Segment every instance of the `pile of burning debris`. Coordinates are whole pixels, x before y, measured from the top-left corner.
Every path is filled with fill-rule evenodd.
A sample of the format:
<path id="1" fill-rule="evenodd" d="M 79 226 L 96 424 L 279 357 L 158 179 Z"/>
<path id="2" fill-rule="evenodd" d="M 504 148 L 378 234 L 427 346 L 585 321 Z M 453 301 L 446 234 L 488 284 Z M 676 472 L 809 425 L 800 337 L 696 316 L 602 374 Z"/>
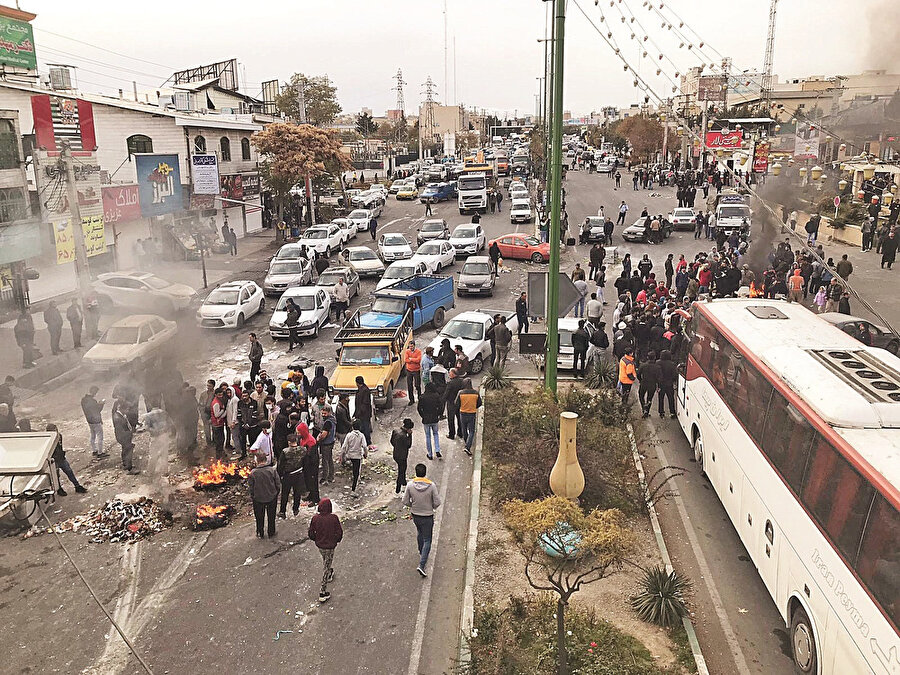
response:
<path id="1" fill-rule="evenodd" d="M 93 543 L 111 542 L 132 542 L 152 535 L 172 525 L 172 513 L 157 506 L 150 498 L 142 497 L 135 501 L 131 502 L 116 498 L 107 502 L 101 507 L 58 523 L 53 527 L 53 531 L 60 532 L 71 531 L 88 535 Z M 52 531 L 50 527 L 36 525 L 23 535 L 25 539 Z"/>
<path id="2" fill-rule="evenodd" d="M 229 523 L 234 511 L 233 507 L 228 505 L 201 504 L 196 507 L 195 517 L 193 523 L 193 529 L 198 530 L 208 530 L 223 527 Z"/>
<path id="3" fill-rule="evenodd" d="M 249 476 L 251 470 L 249 466 L 240 466 L 236 462 L 226 463 L 216 459 L 209 467 L 201 467 L 194 470 L 194 490 L 205 490 L 214 489 L 241 482 Z"/>
<path id="4" fill-rule="evenodd" d="M 193 471 L 193 489 L 199 492 L 216 492 L 216 500 L 219 504 L 200 503 L 196 505 L 195 510 L 189 514 L 191 527 L 196 530 L 206 530 L 219 528 L 228 525 L 237 510 L 236 505 L 244 504 L 249 500 L 244 483 L 251 471 L 250 467 L 233 462 L 226 463 L 221 460 L 214 460 L 209 466 L 199 467 Z"/>

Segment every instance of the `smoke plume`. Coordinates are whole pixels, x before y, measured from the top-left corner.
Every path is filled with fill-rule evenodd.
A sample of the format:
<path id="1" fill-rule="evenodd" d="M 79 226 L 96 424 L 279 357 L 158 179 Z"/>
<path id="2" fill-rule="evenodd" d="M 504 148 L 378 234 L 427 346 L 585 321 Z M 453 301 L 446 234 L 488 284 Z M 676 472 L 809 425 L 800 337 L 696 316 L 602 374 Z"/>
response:
<path id="1" fill-rule="evenodd" d="M 866 12 L 868 26 L 868 34 L 866 42 L 868 47 L 865 63 L 865 67 L 869 69 L 886 69 L 890 72 L 895 71 L 900 63 L 900 42 L 897 38 L 897 28 L 900 23 L 900 3 L 896 0 L 877 0 L 871 3 Z"/>

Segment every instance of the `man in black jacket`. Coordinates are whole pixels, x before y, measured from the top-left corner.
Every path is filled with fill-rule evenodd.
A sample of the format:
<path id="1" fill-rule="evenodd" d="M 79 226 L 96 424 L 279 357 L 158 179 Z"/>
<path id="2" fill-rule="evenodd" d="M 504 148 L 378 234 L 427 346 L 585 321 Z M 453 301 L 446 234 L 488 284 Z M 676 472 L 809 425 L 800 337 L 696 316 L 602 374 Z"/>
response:
<path id="1" fill-rule="evenodd" d="M 517 300 L 516 299 L 515 307 L 518 323 L 518 333 L 520 336 L 522 332 L 529 333 L 528 320 L 527 296 L 525 292 L 522 292 Z"/>
<path id="2" fill-rule="evenodd" d="M 653 397 L 658 387 L 660 378 L 660 367 L 656 359 L 656 354 L 651 350 L 647 355 L 646 359 L 637 371 L 637 376 L 640 382 L 639 391 L 639 399 L 642 410 L 642 417 L 646 418 L 649 417 L 649 411 Z"/>
<path id="3" fill-rule="evenodd" d="M 397 465 L 396 495 L 401 496 L 406 485 L 407 481 L 406 475 L 408 458 L 408 454 L 412 444 L 412 431 L 414 424 L 410 418 L 404 419 L 400 428 L 393 431 L 390 440 L 393 450 L 393 458 Z"/>
<path id="4" fill-rule="evenodd" d="M 371 391 L 365 383 L 363 376 L 357 376 L 355 380 L 357 387 L 357 391 L 355 395 L 355 417 L 360 423 L 360 429 L 364 435 L 368 446 L 372 446 L 371 438 L 373 410 Z"/>
<path id="5" fill-rule="evenodd" d="M 426 443 L 426 451 L 428 459 L 432 459 L 432 438 L 434 453 L 438 458 L 442 458 L 439 439 L 438 424 L 440 416 L 444 409 L 444 403 L 439 394 L 436 385 L 430 382 L 426 385 L 424 393 L 420 396 L 417 407 L 424 428 Z"/>
<path id="6" fill-rule="evenodd" d="M 336 436 L 337 444 L 342 446 L 345 438 L 352 428 L 352 419 L 349 408 L 349 395 L 345 392 L 340 392 L 338 399 L 338 403 L 335 410 Z"/>
<path id="7" fill-rule="evenodd" d="M 664 417 L 664 398 L 668 399 L 671 417 L 676 418 L 674 395 L 674 389 L 677 376 L 677 367 L 672 358 L 669 350 L 663 350 L 658 361 L 659 373 L 658 410 L 659 416 Z"/>
<path id="8" fill-rule="evenodd" d="M 458 393 L 463 389 L 464 379 L 459 374 L 456 368 L 452 368 L 449 372 L 450 379 L 446 386 L 444 394 L 444 400 L 446 407 L 448 426 L 448 439 L 454 439 L 456 435 L 456 427 L 460 426 L 460 432 L 462 431 L 456 401 Z"/>
<path id="9" fill-rule="evenodd" d="M 255 441 L 259 431 L 259 409 L 256 401 L 252 400 L 249 391 L 243 391 L 237 406 L 237 424 L 242 436 L 241 451 L 240 459 L 245 459 L 247 452 L 247 448 Z"/>
<path id="10" fill-rule="evenodd" d="M 105 403 L 105 398 L 98 402 L 95 397 L 99 390 L 98 386 L 91 386 L 88 393 L 81 400 L 81 406 L 90 430 L 90 443 L 93 457 L 98 458 L 108 456 L 104 449 L 103 436 L 103 426 L 101 414 Z"/>
<path id="11" fill-rule="evenodd" d="M 585 319 L 580 319 L 578 323 L 578 328 L 573 333 L 571 337 L 571 343 L 574 351 L 573 360 L 573 373 L 574 377 L 585 377 L 586 365 L 586 356 L 589 345 L 589 336 L 585 328 Z M 579 360 L 581 365 L 579 370 Z"/>
<path id="12" fill-rule="evenodd" d="M 257 337 L 256 333 L 250 333 L 250 348 L 248 354 L 248 358 L 251 364 L 249 380 L 254 381 L 260 370 L 261 361 L 264 354 L 262 346 Z"/>

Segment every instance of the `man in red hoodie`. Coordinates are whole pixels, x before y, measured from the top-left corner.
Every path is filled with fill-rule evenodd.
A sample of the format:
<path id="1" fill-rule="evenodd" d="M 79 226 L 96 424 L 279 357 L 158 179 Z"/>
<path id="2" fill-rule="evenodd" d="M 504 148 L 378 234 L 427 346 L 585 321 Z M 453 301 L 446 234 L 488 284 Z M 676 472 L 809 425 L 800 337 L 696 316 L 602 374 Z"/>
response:
<path id="1" fill-rule="evenodd" d="M 334 580 L 333 560 L 336 547 L 342 539 L 343 532 L 339 517 L 332 512 L 332 505 L 330 499 L 324 498 L 318 502 L 318 513 L 313 516 L 309 525 L 308 534 L 309 539 L 315 542 L 322 557 L 324 566 L 319 598 L 320 603 L 326 602 L 331 596 L 327 589 L 327 584 Z"/>

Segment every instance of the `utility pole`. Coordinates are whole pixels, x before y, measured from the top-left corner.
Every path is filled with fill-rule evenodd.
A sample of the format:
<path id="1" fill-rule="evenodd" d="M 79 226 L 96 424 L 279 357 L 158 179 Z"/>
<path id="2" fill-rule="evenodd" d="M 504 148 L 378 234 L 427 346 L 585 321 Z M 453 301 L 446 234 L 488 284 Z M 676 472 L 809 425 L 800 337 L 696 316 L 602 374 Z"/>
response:
<path id="1" fill-rule="evenodd" d="M 551 188 L 550 192 L 551 218 L 549 235 L 550 251 L 546 316 L 547 342 L 545 364 L 545 387 L 555 394 L 557 390 L 557 364 L 559 349 L 558 316 L 559 292 L 560 238 L 562 155 L 563 81 L 566 0 L 554 0 L 555 12 L 554 22 L 553 69 L 552 139 Z"/>
<path id="2" fill-rule="evenodd" d="M 767 37 L 764 60 L 763 73 L 762 92 L 761 101 L 764 107 L 764 115 L 768 115 L 773 85 L 772 79 L 773 73 L 774 42 L 775 38 L 777 0 L 771 0 Z"/>
<path id="3" fill-rule="evenodd" d="M 62 145 L 61 160 L 65 171 L 70 217 L 70 224 L 74 239 L 75 257 L 75 265 L 82 305 L 85 299 L 91 293 L 91 282 L 84 237 L 84 233 L 78 200 L 74 166 L 74 160 L 69 142 L 65 140 Z"/>

